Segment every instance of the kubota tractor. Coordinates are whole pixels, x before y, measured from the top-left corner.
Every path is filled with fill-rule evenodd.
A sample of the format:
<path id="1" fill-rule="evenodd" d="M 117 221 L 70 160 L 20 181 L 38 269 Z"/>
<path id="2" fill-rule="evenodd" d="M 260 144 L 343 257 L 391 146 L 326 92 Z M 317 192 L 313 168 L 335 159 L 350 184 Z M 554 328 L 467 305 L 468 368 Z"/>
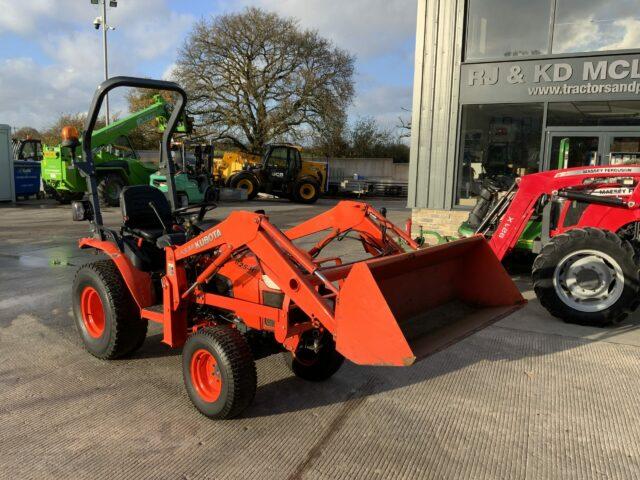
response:
<path id="1" fill-rule="evenodd" d="M 640 300 L 640 265 L 638 261 L 640 250 L 640 165 L 578 167 L 526 175 L 517 180 L 505 194 L 499 193 L 497 189 L 485 188 L 465 227 L 475 234 L 485 235 L 498 258 L 502 259 L 515 248 L 526 230 L 539 232 L 530 238 L 533 253 L 537 254 L 532 271 L 534 289 L 542 305 L 552 314 L 568 322 L 596 326 L 618 323 L 637 307 Z"/>
<path id="2" fill-rule="evenodd" d="M 170 150 L 171 137 L 186 102 L 186 93 L 175 83 L 117 76 L 101 84 L 95 94 L 85 125 L 81 159 L 74 157 L 74 163 L 86 179 L 89 199 L 73 203 L 74 220 L 89 220 L 92 236 L 79 240 L 80 247 L 95 249 L 106 258 L 80 267 L 73 286 L 73 307 L 76 326 L 87 350 L 98 358 L 111 359 L 130 354 L 143 344 L 149 321 L 161 324 L 164 343 L 171 347 L 182 347 L 184 384 L 191 400 L 200 412 L 215 419 L 236 416 L 251 403 L 256 391 L 255 358 L 283 351 L 293 374 L 313 382 L 327 379 L 339 369 L 345 357 L 358 364 L 404 366 L 446 347 L 519 308 L 525 301 L 481 235 L 421 251 L 410 237 L 367 203 L 345 202 L 284 232 L 272 224 L 264 212 L 235 211 L 223 220 L 204 219 L 207 212 L 216 206 L 211 202 L 176 209 L 175 173 Z M 167 161 L 168 196 L 148 185 L 126 186 L 121 193 L 122 225 L 116 229 L 104 227 L 96 191 L 96 176 L 92 157 L 91 136 L 104 96 L 118 86 L 168 90 L 180 94 L 162 139 L 162 155 Z M 321 258 L 322 251 L 333 241 L 349 238 L 360 242 L 368 259 L 347 264 L 337 257 Z M 295 240 L 321 233 L 321 238 L 309 251 L 296 247 Z"/>

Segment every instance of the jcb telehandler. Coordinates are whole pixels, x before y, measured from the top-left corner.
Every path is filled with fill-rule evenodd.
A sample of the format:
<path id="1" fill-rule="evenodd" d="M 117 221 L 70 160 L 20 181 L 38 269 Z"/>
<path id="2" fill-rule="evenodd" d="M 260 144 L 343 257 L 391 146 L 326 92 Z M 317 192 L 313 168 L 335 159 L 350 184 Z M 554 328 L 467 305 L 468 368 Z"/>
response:
<path id="1" fill-rule="evenodd" d="M 214 175 L 222 185 L 233 188 L 241 188 L 247 190 L 248 200 L 255 198 L 259 192 L 271 194 L 283 198 L 287 198 L 295 202 L 308 204 L 315 203 L 320 196 L 327 188 L 328 170 L 327 163 L 302 159 L 300 146 L 284 144 L 269 144 L 262 158 L 237 152 L 227 152 L 221 160 L 216 160 L 214 164 Z"/>
<path id="2" fill-rule="evenodd" d="M 225 419 L 239 414 L 251 403 L 257 388 L 255 358 L 283 351 L 294 374 L 310 381 L 325 380 L 338 371 L 345 357 L 356 363 L 366 365 L 407 366 L 432 353 L 445 348 L 521 307 L 523 298 L 481 235 L 428 249 L 419 249 L 415 242 L 370 205 L 347 201 L 284 232 L 277 228 L 263 211 L 235 211 L 223 220 L 204 219 L 207 212 L 216 206 L 209 202 L 177 209 L 170 143 L 186 101 L 186 93 L 175 83 L 118 76 L 99 85 L 89 111 L 82 144 L 82 159 L 74 155 L 74 163 L 86 180 L 89 199 L 73 203 L 74 220 L 89 220 L 92 235 L 79 241 L 80 248 L 93 248 L 107 257 L 83 266 L 77 271 L 73 287 L 73 307 L 76 326 L 87 350 L 98 358 L 111 359 L 130 354 L 144 343 L 148 320 L 162 325 L 163 343 L 183 351 L 182 369 L 186 390 L 195 407 L 206 416 Z M 104 227 L 96 190 L 96 175 L 92 155 L 92 133 L 105 94 L 120 86 L 166 90 L 180 94 L 162 140 L 162 156 L 168 159 L 168 196 L 148 185 L 126 186 L 121 193 L 122 225 L 116 229 Z M 333 241 L 349 238 L 359 241 L 370 258 L 346 264 L 339 258 L 323 258 L 320 253 Z M 308 251 L 296 246 L 295 240 L 321 233 L 321 239 Z"/>
<path id="3" fill-rule="evenodd" d="M 640 165 L 577 167 L 526 175 L 518 179 L 505 194 L 494 188 L 484 188 L 464 227 L 487 237 L 497 257 L 501 260 L 516 247 L 526 229 L 539 232 L 530 238 L 532 251 L 536 254 L 532 273 L 534 289 L 541 303 L 551 314 L 568 322 L 596 326 L 618 323 L 637 307 L 640 301 L 640 264 L 637 257 L 640 252 Z"/>

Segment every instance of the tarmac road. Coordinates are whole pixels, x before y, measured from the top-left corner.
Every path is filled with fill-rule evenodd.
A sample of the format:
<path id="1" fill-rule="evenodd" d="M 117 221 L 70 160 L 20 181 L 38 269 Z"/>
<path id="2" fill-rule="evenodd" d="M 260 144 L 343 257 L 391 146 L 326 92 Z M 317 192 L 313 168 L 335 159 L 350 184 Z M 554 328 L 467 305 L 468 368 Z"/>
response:
<path id="1" fill-rule="evenodd" d="M 103 363 L 85 352 L 73 327 L 70 306 L 70 286 L 77 266 L 96 257 L 75 247 L 78 238 L 87 233 L 87 224 L 71 222 L 69 209 L 52 203 L 22 202 L 16 206 L 0 205 L 0 478 L 152 478 L 157 479 L 236 478 L 285 479 L 308 478 L 472 478 L 476 479 L 519 478 L 640 478 L 640 338 L 637 317 L 614 329 L 598 329 L 566 325 L 548 315 L 534 298 L 525 273 L 515 278 L 530 302 L 525 309 L 410 368 L 372 368 L 347 364 L 330 380 L 322 384 L 307 383 L 291 375 L 277 355 L 257 361 L 259 384 L 255 402 L 240 419 L 216 422 L 201 416 L 191 405 L 182 386 L 180 353 L 161 345 L 158 328 L 153 326 L 143 347 L 130 359 Z M 221 218 L 233 208 L 264 208 L 276 225 L 285 228 L 330 207 L 334 201 L 322 200 L 313 206 L 301 206 L 282 201 L 261 201 L 222 207 L 214 215 Z M 390 219 L 402 224 L 409 214 L 402 202 L 385 200 L 372 203 L 387 206 Z M 106 223 L 119 223 L 119 210 L 105 211 Z M 358 243 L 342 242 L 341 248 L 353 255 Z"/>

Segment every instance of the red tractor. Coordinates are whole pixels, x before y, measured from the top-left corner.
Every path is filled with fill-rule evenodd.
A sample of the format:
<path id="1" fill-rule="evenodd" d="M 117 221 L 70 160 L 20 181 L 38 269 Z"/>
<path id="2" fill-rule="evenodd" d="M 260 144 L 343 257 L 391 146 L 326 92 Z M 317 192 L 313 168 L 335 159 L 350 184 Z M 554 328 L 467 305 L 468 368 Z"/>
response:
<path id="1" fill-rule="evenodd" d="M 618 323 L 637 307 L 640 300 L 640 266 L 637 253 L 640 246 L 640 165 L 622 165 L 618 166 L 582 167 L 550 171 L 523 176 L 503 195 L 494 190 L 487 190 L 468 218 L 475 224 L 475 233 L 485 235 L 498 258 L 502 259 L 515 248 L 518 241 L 530 222 L 541 222 L 541 235 L 534 243 L 533 252 L 537 253 L 532 274 L 535 292 L 543 306 L 555 316 L 572 323 L 596 326 Z"/>
<path id="2" fill-rule="evenodd" d="M 88 351 L 100 359 L 112 359 L 130 354 L 143 344 L 149 320 L 161 325 L 164 344 L 183 349 L 183 377 L 189 397 L 200 412 L 212 418 L 228 418 L 237 415 L 251 403 L 256 390 L 255 358 L 282 351 L 293 374 L 310 381 L 326 380 L 339 369 L 345 357 L 358 364 L 406 366 L 469 335 L 522 306 L 524 300 L 481 235 L 428 249 L 419 249 L 416 243 L 375 209 L 361 202 L 342 202 L 330 210 L 283 233 L 262 212 L 236 211 L 223 220 L 205 219 L 205 214 L 216 206 L 211 202 L 177 209 L 170 148 L 171 137 L 186 102 L 186 93 L 174 83 L 117 76 L 99 85 L 89 112 L 82 142 L 83 158 L 73 160 L 88 182 L 88 199 L 73 204 L 74 220 L 89 220 L 93 236 L 79 240 L 80 248 L 93 248 L 106 258 L 80 267 L 72 291 L 76 327 Z M 163 137 L 161 157 L 167 159 L 168 196 L 150 186 L 127 186 L 121 194 L 122 224 L 118 229 L 104 227 L 97 197 L 90 137 L 104 96 L 118 86 L 167 90 L 179 95 Z M 321 258 L 321 254 L 330 243 L 353 238 L 362 245 L 366 259 L 346 264 L 339 257 Z M 314 235 L 319 239 L 309 251 L 301 248 L 293 242 Z"/>

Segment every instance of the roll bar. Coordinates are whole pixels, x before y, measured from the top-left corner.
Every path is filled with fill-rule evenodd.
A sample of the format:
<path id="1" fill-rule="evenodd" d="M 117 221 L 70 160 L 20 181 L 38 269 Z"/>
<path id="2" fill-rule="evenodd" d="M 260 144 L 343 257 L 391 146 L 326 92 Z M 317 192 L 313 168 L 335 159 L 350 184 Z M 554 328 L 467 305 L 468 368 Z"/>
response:
<path id="1" fill-rule="evenodd" d="M 172 91 L 178 93 L 179 97 L 173 109 L 162 138 L 161 147 L 161 159 L 167 159 L 167 184 L 170 202 L 172 210 L 176 210 L 177 204 L 174 176 L 175 170 L 171 157 L 170 144 L 172 136 L 185 109 L 187 100 L 187 94 L 179 85 L 173 82 L 159 80 L 122 76 L 117 76 L 102 82 L 96 89 L 89 109 L 82 136 L 83 162 L 75 162 L 75 165 L 86 179 L 89 198 L 93 211 L 94 235 L 102 237 L 102 218 L 99 203 L 91 143 L 92 135 L 104 98 L 110 91 L 120 87 L 128 87 Z"/>

